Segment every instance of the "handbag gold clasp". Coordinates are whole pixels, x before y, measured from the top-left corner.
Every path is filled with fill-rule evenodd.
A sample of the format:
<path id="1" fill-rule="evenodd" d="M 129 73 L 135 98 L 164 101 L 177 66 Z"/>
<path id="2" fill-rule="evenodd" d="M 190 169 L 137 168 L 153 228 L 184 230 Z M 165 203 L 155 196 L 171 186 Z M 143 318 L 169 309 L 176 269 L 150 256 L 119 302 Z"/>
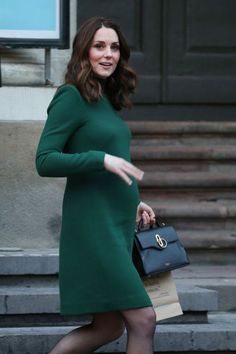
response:
<path id="1" fill-rule="evenodd" d="M 164 249 L 165 248 L 167 247 L 167 242 L 163 237 L 162 239 L 160 235 L 156 234 L 155 237 L 157 242 L 160 247 Z"/>

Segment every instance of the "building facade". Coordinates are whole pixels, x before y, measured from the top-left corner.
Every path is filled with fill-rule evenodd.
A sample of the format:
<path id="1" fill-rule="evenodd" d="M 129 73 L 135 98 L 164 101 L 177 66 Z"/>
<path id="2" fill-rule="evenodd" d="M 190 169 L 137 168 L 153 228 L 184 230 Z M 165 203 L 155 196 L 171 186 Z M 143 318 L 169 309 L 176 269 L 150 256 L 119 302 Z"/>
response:
<path id="1" fill-rule="evenodd" d="M 70 0 L 70 43 L 82 21 L 91 16 L 98 15 L 110 17 L 117 21 L 125 33 L 132 52 L 131 61 L 139 76 L 139 85 L 134 99 L 135 109 L 131 112 L 124 112 L 126 119 L 150 120 L 175 119 L 186 120 L 192 119 L 201 120 L 235 120 L 236 54 L 235 50 L 236 42 L 236 3 L 232 0 L 227 0 L 227 7 L 224 0 L 130 0 L 124 1 L 114 0 L 110 1 L 102 0 Z M 44 49 L 1 49 L 2 71 L 2 86 L 27 86 L 42 87 L 45 81 L 44 74 Z M 54 87 L 62 83 L 67 62 L 70 55 L 70 50 L 61 50 L 53 49 L 51 61 L 51 80 Z"/>

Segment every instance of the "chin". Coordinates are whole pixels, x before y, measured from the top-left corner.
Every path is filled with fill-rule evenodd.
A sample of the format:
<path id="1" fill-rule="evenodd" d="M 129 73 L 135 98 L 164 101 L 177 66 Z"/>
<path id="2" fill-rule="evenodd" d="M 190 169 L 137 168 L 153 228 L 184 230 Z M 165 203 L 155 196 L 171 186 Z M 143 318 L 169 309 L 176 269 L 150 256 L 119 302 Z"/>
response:
<path id="1" fill-rule="evenodd" d="M 102 74 L 97 72 L 98 73 L 94 73 L 101 79 L 105 79 L 109 77 L 113 74 L 113 72 L 107 73 L 104 74 L 103 72 Z"/>

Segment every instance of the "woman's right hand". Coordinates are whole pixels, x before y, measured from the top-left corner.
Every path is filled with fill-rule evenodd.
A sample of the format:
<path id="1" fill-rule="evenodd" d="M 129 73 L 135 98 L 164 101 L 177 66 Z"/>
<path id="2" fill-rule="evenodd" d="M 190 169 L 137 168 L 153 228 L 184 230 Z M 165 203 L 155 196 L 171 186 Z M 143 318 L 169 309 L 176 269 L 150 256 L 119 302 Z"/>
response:
<path id="1" fill-rule="evenodd" d="M 105 154 L 104 161 L 104 165 L 105 169 L 116 174 L 124 180 L 128 185 L 132 185 L 132 181 L 129 176 L 132 176 L 138 180 L 142 180 L 144 173 L 143 171 L 136 167 L 131 163 L 122 158 L 114 156 L 115 155 Z"/>

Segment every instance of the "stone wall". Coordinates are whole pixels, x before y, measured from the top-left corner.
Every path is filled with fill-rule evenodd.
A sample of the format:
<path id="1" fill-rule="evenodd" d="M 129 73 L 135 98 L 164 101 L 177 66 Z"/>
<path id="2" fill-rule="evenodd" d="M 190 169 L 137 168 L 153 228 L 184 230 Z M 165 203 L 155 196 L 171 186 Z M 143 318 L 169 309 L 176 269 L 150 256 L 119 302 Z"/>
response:
<path id="1" fill-rule="evenodd" d="M 60 178 L 49 179 L 38 177 L 35 167 L 35 153 L 39 137 L 43 127 L 43 122 L 0 122 L 0 170 L 1 192 L 0 215 L 1 215 L 0 248 L 53 248 L 58 246 L 59 233 L 61 217 L 61 208 L 64 186 L 64 179 Z"/>

